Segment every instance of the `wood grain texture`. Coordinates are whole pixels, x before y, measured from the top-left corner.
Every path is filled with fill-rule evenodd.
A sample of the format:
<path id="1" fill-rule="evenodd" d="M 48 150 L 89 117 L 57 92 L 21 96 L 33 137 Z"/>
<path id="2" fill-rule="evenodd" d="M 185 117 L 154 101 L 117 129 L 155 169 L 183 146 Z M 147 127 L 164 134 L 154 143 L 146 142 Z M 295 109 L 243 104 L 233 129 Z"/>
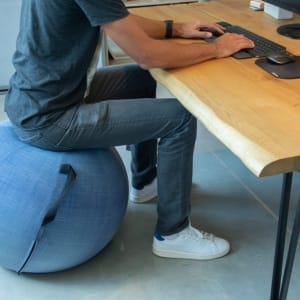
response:
<path id="1" fill-rule="evenodd" d="M 169 70 L 157 69 L 152 69 L 151 73 L 154 78 L 168 89 L 192 113 L 206 126 L 208 130 L 222 142 L 257 176 L 266 176 L 293 171 L 300 169 L 300 79 L 282 80 L 274 77 L 255 65 L 254 59 L 237 60 L 231 57 L 218 60 L 214 60 L 188 67 Z M 196 4 L 172 5 L 137 9 L 133 12 L 146 16 L 159 19 L 173 18 L 174 20 L 185 21 L 197 19 L 214 20 L 224 20 L 234 24 L 240 25 L 285 45 L 294 55 L 300 55 L 300 42 L 278 35 L 276 31 L 277 26 L 291 21 L 276 20 L 262 12 L 254 12 L 248 8 L 248 1 L 240 0 L 225 0 Z M 299 21 L 299 15 L 291 22 Z"/>

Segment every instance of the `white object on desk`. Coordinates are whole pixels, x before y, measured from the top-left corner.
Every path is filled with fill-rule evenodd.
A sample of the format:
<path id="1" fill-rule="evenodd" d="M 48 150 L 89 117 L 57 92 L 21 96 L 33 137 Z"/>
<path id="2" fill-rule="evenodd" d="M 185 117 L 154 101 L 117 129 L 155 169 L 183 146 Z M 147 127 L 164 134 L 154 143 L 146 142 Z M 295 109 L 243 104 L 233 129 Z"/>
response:
<path id="1" fill-rule="evenodd" d="M 254 10 L 263 10 L 264 8 L 264 1 L 260 0 L 250 0 L 249 7 Z"/>
<path id="2" fill-rule="evenodd" d="M 287 10 L 283 9 L 271 4 L 267 3 L 265 3 L 264 6 L 264 12 L 268 14 L 277 19 L 289 19 L 293 18 L 293 13 Z"/>

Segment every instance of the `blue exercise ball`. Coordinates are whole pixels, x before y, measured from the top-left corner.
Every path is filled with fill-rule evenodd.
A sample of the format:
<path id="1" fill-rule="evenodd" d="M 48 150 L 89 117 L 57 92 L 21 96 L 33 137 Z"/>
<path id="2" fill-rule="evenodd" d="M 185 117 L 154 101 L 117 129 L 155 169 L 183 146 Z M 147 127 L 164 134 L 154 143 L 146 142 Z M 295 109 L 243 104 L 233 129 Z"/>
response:
<path id="1" fill-rule="evenodd" d="M 119 229 L 126 211 L 128 199 L 128 179 L 122 160 L 114 148 L 104 149 L 62 152 L 56 152 L 44 150 L 28 145 L 18 140 L 9 121 L 0 122 L 0 253 L 0 265 L 5 268 L 19 272 L 40 273 L 60 271 L 79 265 L 96 255 L 108 244 Z"/>

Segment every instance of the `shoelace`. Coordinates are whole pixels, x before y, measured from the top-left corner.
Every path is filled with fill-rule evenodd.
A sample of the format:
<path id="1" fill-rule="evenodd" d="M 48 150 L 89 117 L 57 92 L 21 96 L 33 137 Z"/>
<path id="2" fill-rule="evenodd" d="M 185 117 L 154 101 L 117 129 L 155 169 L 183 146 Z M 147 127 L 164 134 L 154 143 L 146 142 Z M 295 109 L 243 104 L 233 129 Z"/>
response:
<path id="1" fill-rule="evenodd" d="M 202 234 L 202 238 L 205 239 L 209 240 L 213 240 L 214 237 L 213 234 L 202 231 L 199 232 Z"/>
<path id="2" fill-rule="evenodd" d="M 205 232 L 206 231 L 198 231 L 192 227 L 190 227 L 184 231 L 185 235 L 186 238 L 196 240 L 202 239 L 213 240 L 214 237 L 213 234 Z"/>

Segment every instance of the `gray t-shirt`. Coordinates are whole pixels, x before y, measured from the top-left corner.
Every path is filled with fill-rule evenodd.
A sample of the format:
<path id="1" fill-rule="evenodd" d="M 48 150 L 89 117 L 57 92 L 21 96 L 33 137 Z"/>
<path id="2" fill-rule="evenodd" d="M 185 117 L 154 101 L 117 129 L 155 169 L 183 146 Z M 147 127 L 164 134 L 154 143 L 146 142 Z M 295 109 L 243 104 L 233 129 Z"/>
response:
<path id="1" fill-rule="evenodd" d="M 10 119 L 15 125 L 30 129 L 42 128 L 56 119 L 69 108 L 81 102 L 87 87 L 87 72 L 97 46 L 100 25 L 120 19 L 129 14 L 122 0 L 24 0 L 22 4 L 19 34 L 17 40 L 16 50 L 12 60 L 16 71 L 10 81 L 10 88 L 5 103 L 5 109 Z"/>

